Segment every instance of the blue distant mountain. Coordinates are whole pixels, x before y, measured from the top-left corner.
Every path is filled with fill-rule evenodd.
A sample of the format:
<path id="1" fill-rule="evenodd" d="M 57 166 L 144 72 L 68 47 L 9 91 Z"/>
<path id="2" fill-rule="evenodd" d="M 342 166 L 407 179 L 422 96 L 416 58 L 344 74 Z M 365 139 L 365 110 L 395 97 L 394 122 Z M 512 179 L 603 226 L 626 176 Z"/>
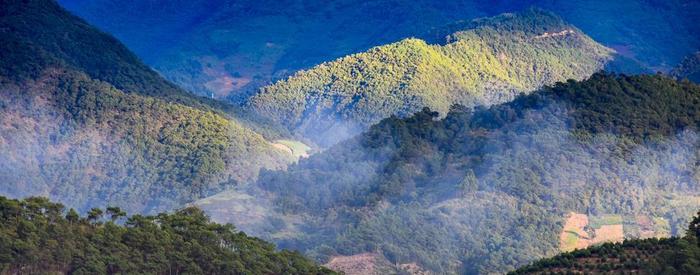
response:
<path id="1" fill-rule="evenodd" d="M 499 1 L 468 0 L 446 1 L 415 0 L 362 1 L 354 0 L 320 1 L 316 0 L 257 1 L 206 1 L 202 0 L 182 1 L 133 1 L 97 0 L 93 1 L 59 0 L 65 7 L 121 40 L 147 63 L 152 66 L 170 80 L 200 95 L 240 100 L 257 91 L 258 87 L 287 76 L 296 71 L 333 59 L 412 36 L 420 37 L 453 22 L 520 10 L 533 6 L 549 10 L 561 16 L 597 41 L 616 50 L 619 55 L 618 61 L 610 64 L 608 70 L 627 72 L 668 71 L 688 55 L 700 48 L 700 28 L 696 21 L 700 16 L 700 2 L 691 0 L 561 1 L 546 0 L 524 1 L 503 0 Z"/>

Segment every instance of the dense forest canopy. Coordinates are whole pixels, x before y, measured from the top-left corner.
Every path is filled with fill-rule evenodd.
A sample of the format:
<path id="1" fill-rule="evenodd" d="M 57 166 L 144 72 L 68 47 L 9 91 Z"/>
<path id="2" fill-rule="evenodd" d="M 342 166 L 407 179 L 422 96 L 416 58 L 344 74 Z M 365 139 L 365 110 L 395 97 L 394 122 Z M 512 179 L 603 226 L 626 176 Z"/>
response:
<path id="1" fill-rule="evenodd" d="M 252 223 L 247 218 L 244 230 L 269 238 L 282 246 L 300 249 L 324 262 L 336 255 L 376 252 L 394 263 L 416 263 L 438 273 L 473 273 L 504 272 L 541 257 L 553 255 L 561 249 L 558 239 L 567 213 L 576 212 L 592 216 L 618 215 L 625 222 L 641 215 L 668 225 L 667 234 L 681 234 L 693 210 L 698 209 L 698 140 L 696 131 L 700 123 L 700 87 L 688 81 L 677 81 L 661 75 L 630 76 L 599 73 L 584 81 L 568 81 L 493 107 L 468 108 L 456 106 L 441 120 L 437 112 L 426 109 L 408 118 L 391 117 L 371 127 L 369 131 L 291 166 L 285 171 L 262 172 L 256 186 L 239 191 L 270 200 L 268 210 L 253 209 L 259 217 Z M 239 199 L 244 195 L 228 193 L 233 198 L 226 201 L 225 196 L 199 203 L 205 209 L 210 209 L 218 220 L 237 221 L 237 209 L 247 209 Z M 623 227 L 620 233 L 627 237 L 641 236 L 636 226 Z"/>
<path id="2" fill-rule="evenodd" d="M 126 26 L 116 34 L 137 50 L 139 57 L 116 39 L 62 8 L 55 0 L 0 0 L 0 273 L 291 274 L 332 274 L 324 266 L 349 273 L 478 274 L 525 272 L 627 271 L 657 273 L 697 272 L 700 217 L 689 218 L 700 206 L 700 87 L 697 82 L 700 41 L 700 2 L 687 0 L 563 1 L 473 1 L 336 0 L 322 3 L 315 0 L 254 1 L 59 1 L 109 31 Z M 640 73 L 663 72 L 630 76 L 618 71 Z"/>
<path id="3" fill-rule="evenodd" d="M 40 195 L 61 201 L 81 211 L 97 206 L 116 205 L 131 211 L 150 213 L 174 208 L 232 186 L 254 179 L 261 167 L 277 170 L 295 159 L 292 155 L 273 146 L 269 139 L 287 136 L 284 131 L 249 115 L 239 116 L 240 110 L 222 103 L 196 97 L 168 82 L 141 62 L 118 41 L 67 12 L 51 0 L 3 1 L 0 15 L 0 152 L 0 193 L 14 197 Z"/>
<path id="4" fill-rule="evenodd" d="M 329 270 L 317 265 L 296 252 L 275 249 L 274 245 L 236 230 L 231 224 L 222 225 L 211 222 L 201 210 L 191 207 L 152 216 L 135 215 L 129 216 L 118 207 L 94 208 L 82 217 L 74 209 L 66 210 L 63 205 L 38 197 L 16 200 L 0 196 L 0 272 L 4 274 L 57 274 L 61 273 L 74 274 L 334 274 Z"/>
<path id="5" fill-rule="evenodd" d="M 251 108 L 260 115 L 268 117 L 322 145 L 328 146 L 357 134 L 390 115 L 406 116 L 427 107 L 445 114 L 454 103 L 469 106 L 496 104 L 510 100 L 520 92 L 530 92 L 542 86 L 569 79 L 582 80 L 601 69 L 612 57 L 612 51 L 598 44 L 579 30 L 552 13 L 536 9 L 530 9 L 522 12 L 475 20 L 450 28 L 438 36 L 442 38 L 439 44 L 428 44 L 424 40 L 413 38 L 373 48 L 365 52 L 351 55 L 298 72 L 289 78 L 263 88 L 247 102 Z"/>

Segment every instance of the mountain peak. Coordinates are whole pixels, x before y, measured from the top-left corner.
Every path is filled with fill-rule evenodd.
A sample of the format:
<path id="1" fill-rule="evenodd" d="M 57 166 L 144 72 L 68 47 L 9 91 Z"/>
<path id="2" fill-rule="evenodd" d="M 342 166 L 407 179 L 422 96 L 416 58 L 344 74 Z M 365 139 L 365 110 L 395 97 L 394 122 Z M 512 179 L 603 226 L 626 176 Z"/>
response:
<path id="1" fill-rule="evenodd" d="M 527 36 L 533 36 L 540 35 L 546 32 L 554 32 L 566 29 L 576 29 L 573 25 L 569 24 L 553 12 L 538 8 L 533 7 L 519 12 L 505 13 L 491 17 L 483 17 L 470 20 L 461 20 L 438 28 L 434 28 L 424 35 L 419 36 L 430 43 L 443 45 L 454 41 L 460 38 L 461 33 L 477 29 L 491 29 L 497 32 L 510 32 L 514 33 L 521 32 Z"/>

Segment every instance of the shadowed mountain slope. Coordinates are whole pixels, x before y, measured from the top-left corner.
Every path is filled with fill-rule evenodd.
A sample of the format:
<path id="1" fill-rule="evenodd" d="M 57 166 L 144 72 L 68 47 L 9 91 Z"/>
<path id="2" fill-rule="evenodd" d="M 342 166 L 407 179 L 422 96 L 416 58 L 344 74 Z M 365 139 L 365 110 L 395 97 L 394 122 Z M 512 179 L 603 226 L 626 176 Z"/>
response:
<path id="1" fill-rule="evenodd" d="M 148 212 L 173 208 L 236 184 L 254 179 L 261 167 L 280 168 L 294 159 L 292 155 L 274 147 L 268 139 L 283 137 L 285 132 L 250 116 L 239 116 L 240 111 L 222 103 L 196 97 L 168 82 L 141 62 L 119 42 L 64 10 L 53 1 L 47 0 L 3 1 L 0 13 L 0 183 L 0 193 L 16 197 L 44 195 L 81 210 L 94 206 L 117 205 L 131 211 Z"/>

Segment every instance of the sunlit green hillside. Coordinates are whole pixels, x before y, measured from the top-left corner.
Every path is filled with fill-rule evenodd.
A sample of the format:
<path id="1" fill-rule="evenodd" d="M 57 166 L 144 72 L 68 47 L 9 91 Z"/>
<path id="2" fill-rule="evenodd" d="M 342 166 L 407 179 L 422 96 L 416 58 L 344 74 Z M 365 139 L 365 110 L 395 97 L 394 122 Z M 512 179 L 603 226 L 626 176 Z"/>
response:
<path id="1" fill-rule="evenodd" d="M 495 104 L 509 100 L 521 92 L 529 92 L 545 85 L 570 79 L 584 79 L 604 66 L 613 52 L 593 41 L 579 30 L 551 13 L 533 9 L 522 13 L 501 15 L 497 17 L 481 19 L 465 23 L 447 33 L 442 45 L 431 45 L 420 39 L 408 39 L 395 43 L 370 49 L 366 52 L 352 55 L 302 71 L 285 80 L 264 88 L 249 100 L 250 107 L 259 114 L 267 117 L 324 145 L 346 138 L 391 115 L 406 116 L 426 106 L 444 115 L 453 103 L 468 106 Z"/>

